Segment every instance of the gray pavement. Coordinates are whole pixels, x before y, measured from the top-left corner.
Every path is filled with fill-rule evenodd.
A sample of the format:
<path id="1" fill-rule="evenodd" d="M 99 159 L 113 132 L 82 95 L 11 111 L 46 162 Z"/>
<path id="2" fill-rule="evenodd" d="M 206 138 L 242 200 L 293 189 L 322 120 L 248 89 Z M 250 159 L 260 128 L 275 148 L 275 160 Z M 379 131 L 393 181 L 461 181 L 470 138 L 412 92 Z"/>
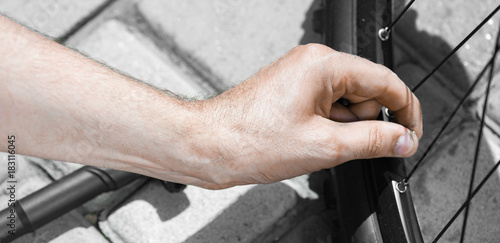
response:
<path id="1" fill-rule="evenodd" d="M 58 0 L 44 1 L 21 1 L 7 0 L 0 3 L 0 11 L 57 40 L 64 39 L 66 45 L 121 72 L 162 89 L 167 89 L 189 97 L 204 98 L 223 91 L 245 80 L 263 66 L 273 61 L 298 44 L 321 41 L 319 36 L 311 31 L 311 10 L 317 8 L 318 0 L 273 1 L 185 0 L 166 1 L 152 0 L 148 1 L 134 0 L 113 1 L 99 0 L 74 2 Z M 331 242 L 334 237 L 331 212 L 321 203 L 321 176 L 303 176 L 279 184 L 238 187 L 220 191 L 210 191 L 190 186 L 182 193 L 170 194 L 157 182 L 149 183 L 138 192 L 133 191 L 140 183 L 101 196 L 16 242 L 296 242 Z M 475 91 L 471 100 L 458 114 L 411 184 L 417 210 L 425 239 L 429 241 L 464 199 L 472 160 L 479 113 L 478 104 L 482 102 L 483 91 Z M 452 5 L 443 1 L 419 0 L 401 20 L 395 34 L 396 73 L 410 86 L 414 85 L 490 11 L 498 4 L 497 0 L 473 1 L 460 1 Z M 500 14 L 491 21 L 417 93 L 424 111 L 424 134 L 418 154 L 407 162 L 410 167 L 422 153 L 491 53 L 494 38 L 499 26 Z M 500 193 L 498 189 L 500 176 L 495 176 L 473 202 L 467 237 L 470 242 L 498 242 L 500 234 L 498 226 Z M 71 163 L 19 156 L 18 176 L 22 187 L 18 196 L 23 196 L 80 167 Z M 496 77 L 488 113 L 488 127 L 485 133 L 477 182 L 492 163 L 500 158 L 500 111 L 500 79 Z M 460 222 L 456 222 L 443 238 L 443 242 L 456 242 Z M 107 213 L 107 217 L 97 218 L 98 212 L 116 206 L 117 209 Z M 0 202 L 6 200 L 7 192 L 1 191 Z M 484 81 L 477 90 L 484 90 Z M 129 195 L 123 204 L 118 203 Z M 1 181 L 5 184 L 5 178 L 0 176 Z"/>
<path id="2" fill-rule="evenodd" d="M 59 38 L 70 32 L 71 30 L 94 11 L 95 11 L 107 1 L 105 0 L 69 1 L 55 0 L 42 1 L 23 0 L 3 0 L 1 6 L 0 11 L 8 16 L 14 17 L 18 21 L 31 28 L 52 38 Z"/>
<path id="3" fill-rule="evenodd" d="M 167 1 L 154 0 L 139 2 L 139 11 L 158 32 L 175 43 L 178 48 L 188 53 L 221 80 L 214 80 L 215 85 L 221 89 L 225 89 L 243 81 L 255 73 L 262 67 L 277 59 L 299 43 L 304 33 L 302 25 L 305 19 L 307 11 L 313 0 L 299 0 L 291 2 L 283 0 L 271 1 L 262 0 L 254 1 L 228 1 L 224 0 L 212 1 L 183 0 Z"/>

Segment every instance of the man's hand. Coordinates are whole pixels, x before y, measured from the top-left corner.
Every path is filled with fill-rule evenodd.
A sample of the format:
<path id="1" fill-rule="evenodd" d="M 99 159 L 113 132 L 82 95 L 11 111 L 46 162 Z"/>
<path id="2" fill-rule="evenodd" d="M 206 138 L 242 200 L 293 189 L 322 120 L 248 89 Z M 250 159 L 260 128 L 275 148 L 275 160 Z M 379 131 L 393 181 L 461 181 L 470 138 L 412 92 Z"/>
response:
<path id="1" fill-rule="evenodd" d="M 334 51 L 322 45 L 308 45 L 295 48 L 279 60 L 264 68 L 245 82 L 213 99 L 204 101 L 181 101 L 137 82 L 60 45 L 38 35 L 4 17 L 0 17 L 0 74 L 0 136 L 15 135 L 19 154 L 79 163 L 134 172 L 170 181 L 216 189 L 251 183 L 270 183 L 334 166 L 351 159 L 387 156 L 409 156 L 416 152 L 422 132 L 421 112 L 418 100 L 397 76 L 387 69 L 363 59 Z M 361 121 L 375 119 L 382 104 L 394 112 L 398 124 L 378 121 Z M 351 103 L 347 108 L 336 102 L 341 98 L 348 99 Z M 5 151 L 6 146 L 0 146 L 0 151 Z"/>
<path id="2" fill-rule="evenodd" d="M 241 184 L 274 182 L 338 165 L 348 160 L 379 157 L 407 157 L 413 155 L 418 147 L 418 140 L 422 135 L 422 126 L 420 105 L 418 100 L 402 81 L 390 70 L 382 66 L 358 57 L 335 51 L 323 45 L 312 44 L 296 47 L 277 61 L 262 69 L 248 80 L 211 100 L 196 102 L 196 107 L 200 124 L 194 128 L 201 128 L 194 147 L 190 152 L 197 155 L 190 158 L 201 163 L 197 177 L 202 179 L 200 186 L 212 188 L 223 188 Z M 396 121 L 402 125 L 381 121 L 373 121 L 379 113 L 383 104 L 394 112 Z M 341 97 L 351 101 L 347 107 L 337 102 Z M 197 164 L 193 160 L 186 164 Z"/>

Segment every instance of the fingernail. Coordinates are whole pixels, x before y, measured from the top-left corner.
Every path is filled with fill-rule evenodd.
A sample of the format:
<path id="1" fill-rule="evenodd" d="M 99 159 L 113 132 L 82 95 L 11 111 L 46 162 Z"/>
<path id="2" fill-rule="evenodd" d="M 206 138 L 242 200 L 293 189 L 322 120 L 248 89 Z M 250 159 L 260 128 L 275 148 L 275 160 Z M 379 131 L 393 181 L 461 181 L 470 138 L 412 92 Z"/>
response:
<path id="1" fill-rule="evenodd" d="M 403 156 L 409 153 L 413 148 L 414 143 L 411 132 L 408 132 L 407 134 L 400 136 L 396 144 L 396 146 L 394 150 L 394 154 L 398 156 Z"/>

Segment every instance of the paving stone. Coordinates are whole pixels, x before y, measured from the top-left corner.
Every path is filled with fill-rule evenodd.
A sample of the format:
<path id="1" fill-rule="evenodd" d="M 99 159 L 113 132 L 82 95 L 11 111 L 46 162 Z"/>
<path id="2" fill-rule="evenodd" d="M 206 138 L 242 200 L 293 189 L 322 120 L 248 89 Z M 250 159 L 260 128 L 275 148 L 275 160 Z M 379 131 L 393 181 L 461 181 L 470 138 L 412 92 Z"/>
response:
<path id="1" fill-rule="evenodd" d="M 62 243 L 70 242 L 87 243 L 109 243 L 96 228 L 92 226 L 80 215 L 75 211 L 71 211 L 71 212 L 44 226 L 33 233 L 28 234 L 16 239 L 13 243 L 33 243 L 39 242 Z"/>
<path id="2" fill-rule="evenodd" d="M 295 190 L 295 191 L 301 198 L 315 200 L 319 199 L 319 197 L 318 193 L 310 188 L 310 186 L 311 174 L 305 174 L 307 175 L 298 176 L 290 179 L 284 180 L 281 182 L 284 183 Z"/>
<path id="3" fill-rule="evenodd" d="M 307 243 L 311 242 L 324 243 L 333 243 L 335 238 L 336 237 L 332 231 L 333 227 L 330 222 L 318 215 L 313 215 L 303 221 L 290 231 L 287 235 L 282 238 L 276 240 L 277 243 Z"/>
<path id="4" fill-rule="evenodd" d="M 45 159 L 34 157 L 26 156 L 26 159 L 43 168 L 48 175 L 55 180 L 57 180 L 75 171 L 83 166 L 82 164 L 78 164 L 74 163 L 58 161 Z"/>
<path id="5" fill-rule="evenodd" d="M 104 233 L 114 242 L 249 242 L 270 227 L 290 209 L 296 202 L 296 195 L 294 190 L 282 183 L 277 183 L 268 185 L 242 186 L 216 191 L 207 190 L 192 186 L 188 186 L 184 192 L 173 194 L 169 193 L 157 183 L 153 183 L 132 198 L 132 200 L 109 216 L 106 221 L 100 222 L 100 226 Z"/>
<path id="6" fill-rule="evenodd" d="M 16 192 L 16 198 L 20 199 L 29 194 L 43 187 L 51 182 L 51 181 L 42 170 L 33 164 L 24 157 L 26 156 L 16 155 L 16 170 L 15 174 L 16 186 L 18 189 Z M 6 189 L 8 184 L 6 178 L 2 180 L 1 185 L 2 190 L 0 196 L 0 202 L 7 202 L 7 194 Z M 7 174 L 7 169 L 5 161 L 7 161 L 7 153 L 0 153 L 1 164 L 2 174 Z M 7 207 L 7 203 L 0 203 L 0 209 L 3 209 Z"/>
<path id="7" fill-rule="evenodd" d="M 500 137 L 496 132 L 492 130 L 488 127 L 486 127 L 483 131 L 484 135 L 484 139 L 486 142 L 486 144 L 482 144 L 482 146 L 488 146 L 488 148 L 491 152 L 492 157 L 494 162 L 495 161 L 499 161 L 500 159 Z M 498 175 L 500 179 L 500 169 Z"/>
<path id="8" fill-rule="evenodd" d="M 495 133 L 500 137 L 500 76 L 497 74 L 493 79 L 490 89 L 490 93 L 488 99 L 488 103 L 485 121 L 486 125 Z M 477 116 L 479 120 L 482 116 L 484 103 L 485 93 L 486 88 L 482 88 L 477 92 L 481 94 L 480 99 L 477 103 Z M 484 80 L 484 81 L 485 84 L 488 81 Z"/>
<path id="9" fill-rule="evenodd" d="M 57 38 L 63 36 L 75 25 L 107 1 L 105 0 L 93 0 L 79 1 L 57 0 L 49 0 L 45 1 L 39 0 L 3 0 L 0 6 L 0 12 L 5 14 L 11 17 L 25 25 L 53 38 Z"/>
<path id="10" fill-rule="evenodd" d="M 499 3 L 495 0 L 450 2 L 444 1 L 422 0 L 424 1 L 417 1 L 413 4 L 408 13 L 404 15 L 396 26 L 399 34 L 405 36 L 404 41 L 413 46 L 416 51 L 428 57 L 427 61 L 431 67 L 436 64 L 443 58 L 485 18 Z M 463 88 L 471 83 L 471 79 L 480 71 L 487 60 L 491 57 L 493 50 L 493 46 L 499 27 L 500 15 L 497 14 L 492 21 L 488 22 L 477 34 L 468 41 L 452 60 L 445 67 L 447 74 L 453 77 L 450 81 L 456 85 L 449 85 L 450 89 Z M 465 69 L 465 72 L 458 72 Z"/>
<path id="11" fill-rule="evenodd" d="M 477 137 L 477 129 L 478 123 L 464 124 L 454 135 L 449 137 L 440 148 L 440 152 L 430 156 L 417 172 L 410 182 L 414 201 L 425 242 L 430 242 L 442 228 L 466 199 L 472 165 L 472 161 L 474 157 L 474 149 Z M 500 178 L 498 174 L 490 179 L 472 201 L 467 229 L 466 242 L 497 242 L 500 238 L 500 229 L 497 223 L 500 216 L 500 206 L 498 202 L 500 195 L 498 188 Z M 494 164 L 492 153 L 498 153 L 491 150 L 483 139 L 483 144 L 476 173 L 476 185 Z M 439 242 L 459 242 L 462 217 L 459 217 Z"/>
<path id="12" fill-rule="evenodd" d="M 158 49 L 149 41 L 120 22 L 112 19 L 101 25 L 82 39 L 69 39 L 68 45 L 75 48 L 91 57 L 108 65 L 124 73 L 126 73 L 140 80 L 162 89 L 166 89 L 175 93 L 190 97 L 195 96 L 206 95 L 208 92 L 190 80 L 191 79 L 177 69 L 176 64 Z"/>
<path id="13" fill-rule="evenodd" d="M 306 14 L 313 1 L 307 0 L 284 1 L 286 0 L 270 1 L 261 0 L 255 1 L 237 1 L 219 0 L 213 1 L 193 0 L 187 1 L 183 0 L 169 1 L 154 0 L 139 2 L 139 10 L 157 31 L 164 34 L 165 38 L 172 39 L 178 47 L 208 67 L 214 74 L 222 79 L 222 83 L 216 84 L 222 89 L 226 89 L 248 78 L 262 67 L 277 59 L 302 41 L 304 34 L 304 26 L 309 26 L 310 22 L 305 22 Z M 313 42 L 321 40 L 312 38 L 307 41 Z"/>
<path id="14" fill-rule="evenodd" d="M 109 243 L 109 241 L 101 235 L 99 231 L 96 230 L 96 228 L 92 227 L 85 228 L 81 227 L 76 227 L 66 232 L 62 235 L 61 235 L 49 242 L 52 243 L 65 243 L 69 242 L 88 243 Z"/>
<path id="15" fill-rule="evenodd" d="M 500 77 L 497 73 L 493 78 L 490 90 L 488 101 L 487 111 L 485 119 L 484 139 L 490 144 L 490 149 L 499 153 L 497 148 L 500 146 L 500 85 Z M 482 117 L 485 98 L 485 96 L 488 74 L 482 79 L 484 87 L 479 87 L 476 91 L 476 96 L 480 98 L 476 101 L 476 117 L 479 121 Z M 500 159 L 500 158 L 496 157 L 495 156 L 495 160 Z M 489 136 L 485 135 L 489 132 Z M 500 153 L 498 156 L 500 157 Z"/>
<path id="16" fill-rule="evenodd" d="M 8 170 L 8 164 L 6 162 L 8 158 L 7 155 L 9 154 L 1 152 L 0 153 L 0 161 L 1 159 L 2 163 L 0 163 L 0 170 L 2 173 L 0 173 L 0 183 L 3 183 L 8 177 L 8 173 L 3 173 L 9 171 Z"/>

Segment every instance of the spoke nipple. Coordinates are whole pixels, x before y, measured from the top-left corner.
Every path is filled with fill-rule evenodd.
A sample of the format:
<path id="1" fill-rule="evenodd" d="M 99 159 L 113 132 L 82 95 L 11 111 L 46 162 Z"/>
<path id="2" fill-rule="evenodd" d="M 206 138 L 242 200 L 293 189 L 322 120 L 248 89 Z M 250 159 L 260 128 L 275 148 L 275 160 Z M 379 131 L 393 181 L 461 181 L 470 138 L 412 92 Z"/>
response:
<path id="1" fill-rule="evenodd" d="M 387 41 L 389 39 L 390 33 L 390 29 L 389 31 L 388 27 L 384 27 L 386 28 L 381 28 L 378 32 L 378 34 L 379 38 L 383 41 Z"/>
<path id="2" fill-rule="evenodd" d="M 404 180 L 402 181 L 397 183 L 396 186 L 396 190 L 397 190 L 401 193 L 405 193 L 407 189 L 409 184 Z"/>
<path id="3" fill-rule="evenodd" d="M 384 107 L 383 112 L 384 110 L 384 114 L 388 117 L 392 119 L 394 118 L 394 113 L 391 111 L 386 107 Z"/>

